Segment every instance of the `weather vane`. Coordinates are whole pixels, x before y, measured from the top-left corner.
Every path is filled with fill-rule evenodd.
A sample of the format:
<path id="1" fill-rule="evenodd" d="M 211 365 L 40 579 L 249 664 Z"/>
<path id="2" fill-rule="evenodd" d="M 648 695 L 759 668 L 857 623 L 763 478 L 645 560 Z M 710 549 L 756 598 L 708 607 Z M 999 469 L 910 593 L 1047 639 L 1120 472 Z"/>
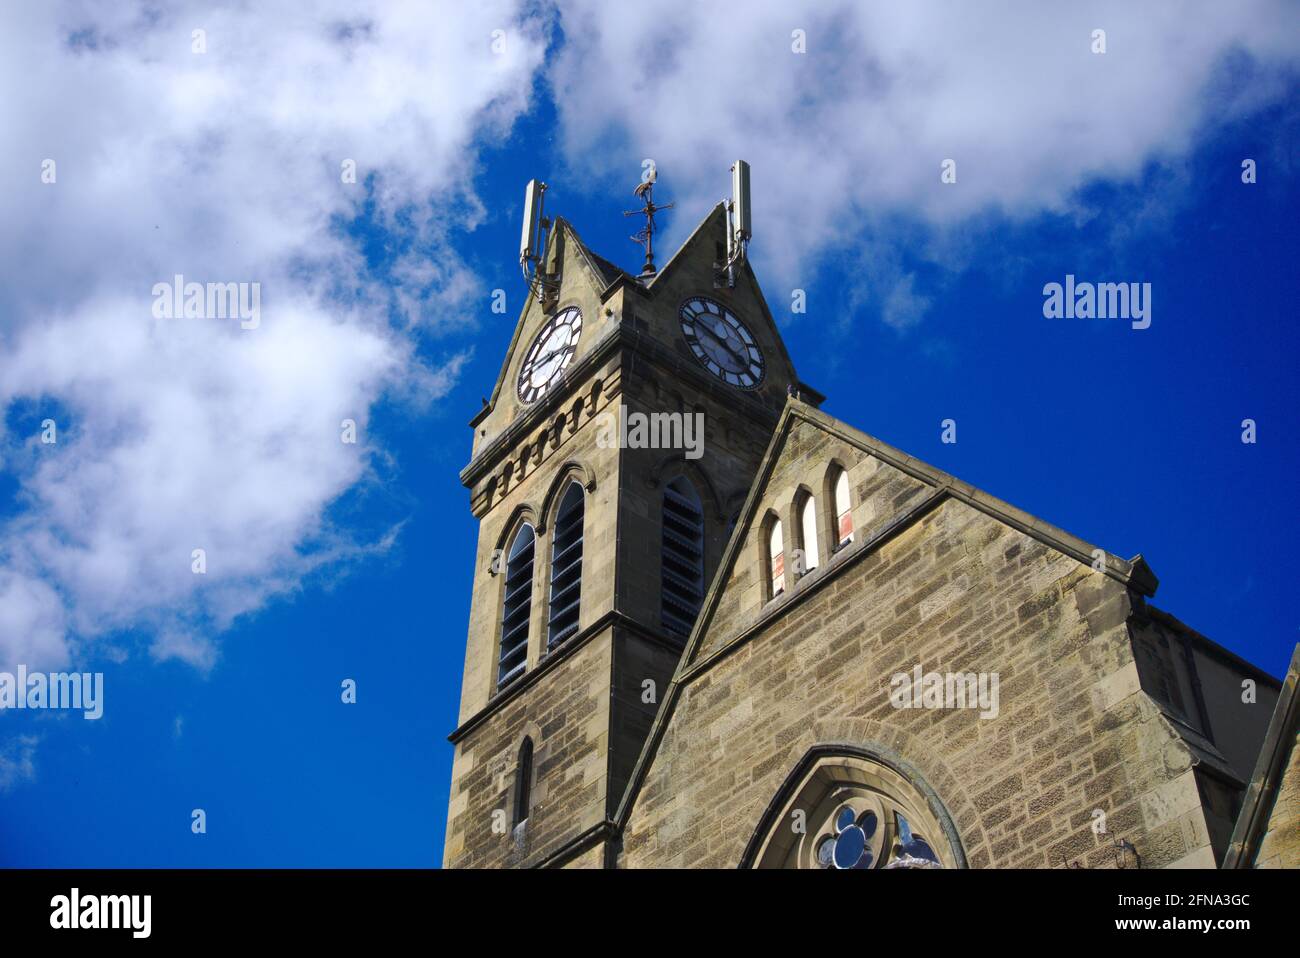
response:
<path id="1" fill-rule="evenodd" d="M 646 225 L 630 238 L 645 248 L 645 262 L 641 276 L 652 276 L 657 271 L 653 261 L 653 247 L 654 217 L 656 213 L 662 210 L 673 208 L 674 204 L 656 205 L 653 201 L 652 192 L 657 176 L 657 168 L 651 164 L 643 180 L 634 191 L 635 195 L 643 199 L 645 204 L 641 209 L 623 212 L 625 216 L 645 215 Z"/>

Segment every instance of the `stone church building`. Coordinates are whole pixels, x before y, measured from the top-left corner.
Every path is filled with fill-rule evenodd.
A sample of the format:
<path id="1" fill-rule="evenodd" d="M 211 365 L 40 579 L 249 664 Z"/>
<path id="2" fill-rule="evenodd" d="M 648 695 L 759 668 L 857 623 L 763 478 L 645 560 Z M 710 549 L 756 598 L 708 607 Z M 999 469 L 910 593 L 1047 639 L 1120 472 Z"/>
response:
<path id="1" fill-rule="evenodd" d="M 1140 556 L 1126 561 L 821 412 L 822 395 L 801 381 L 748 262 L 719 281 L 728 220 L 720 203 L 660 271 L 633 277 L 591 252 L 563 218 L 549 224 L 547 252 L 490 398 L 473 420 L 472 458 L 461 474 L 480 528 L 445 845 L 447 867 L 1151 868 L 1177 866 L 1298 865 L 1295 667 L 1285 685 L 1151 604 L 1158 580 Z"/>

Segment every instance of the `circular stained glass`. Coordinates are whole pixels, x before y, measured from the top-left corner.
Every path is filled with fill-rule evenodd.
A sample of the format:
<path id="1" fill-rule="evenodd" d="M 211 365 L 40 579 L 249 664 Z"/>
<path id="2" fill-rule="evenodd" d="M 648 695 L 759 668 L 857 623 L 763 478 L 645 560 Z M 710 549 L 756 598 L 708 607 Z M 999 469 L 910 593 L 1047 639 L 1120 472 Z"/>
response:
<path id="1" fill-rule="evenodd" d="M 819 761 L 789 803 L 791 814 L 801 810 L 805 814 L 803 836 L 790 838 L 783 827 L 771 835 L 755 862 L 760 867 L 788 867 L 845 870 L 943 868 L 950 851 L 942 842 L 951 824 L 945 813 L 923 795 L 899 772 L 871 759 L 830 756 Z M 958 864 L 964 864 L 958 850 L 952 850 Z"/>
<path id="2" fill-rule="evenodd" d="M 828 837 L 820 843 L 817 849 L 817 861 L 819 866 L 823 868 L 828 868 L 832 867 L 835 842 L 834 838 Z"/>
<path id="3" fill-rule="evenodd" d="M 835 841 L 833 858 L 836 869 L 849 869 L 857 867 L 866 849 L 866 838 L 861 829 L 855 825 L 851 825 L 839 833 Z"/>
<path id="4" fill-rule="evenodd" d="M 872 811 L 867 811 L 862 817 L 861 821 L 858 823 L 867 839 L 871 839 L 874 835 L 878 824 L 878 820 L 876 814 Z"/>

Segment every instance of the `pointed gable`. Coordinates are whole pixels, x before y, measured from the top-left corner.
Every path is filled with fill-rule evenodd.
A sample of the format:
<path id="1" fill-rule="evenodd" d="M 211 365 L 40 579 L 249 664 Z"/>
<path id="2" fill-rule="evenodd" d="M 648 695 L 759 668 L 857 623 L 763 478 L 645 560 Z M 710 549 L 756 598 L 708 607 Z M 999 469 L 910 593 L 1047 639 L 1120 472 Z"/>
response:
<path id="1" fill-rule="evenodd" d="M 624 275 L 617 267 L 592 253 L 569 222 L 557 216 L 550 229 L 545 272 L 560 274 L 557 297 L 545 306 L 532 293 L 519 289 L 525 299 L 500 371 L 487 405 L 470 421 L 475 431 L 474 456 L 518 420 L 531 413 L 543 403 L 526 404 L 517 396 L 515 385 L 529 347 L 554 314 L 571 307 L 579 308 L 582 318 L 582 331 L 570 368 L 577 367 L 594 349 L 606 324 L 603 302 L 612 284 Z"/>
<path id="2" fill-rule="evenodd" d="M 688 238 L 644 288 L 656 308 L 647 312 L 653 334 L 659 341 L 670 345 L 693 364 L 697 361 L 689 349 L 681 331 L 679 309 L 689 298 L 702 297 L 713 300 L 731 310 L 753 334 L 764 356 L 766 366 L 764 383 L 752 393 L 762 401 L 778 409 L 783 406 L 789 386 L 800 386 L 798 378 L 775 321 L 748 261 L 735 271 L 735 287 L 715 286 L 718 274 L 715 265 L 725 258 L 726 223 L 723 205 L 718 203 L 704 218 Z"/>
<path id="3" fill-rule="evenodd" d="M 1158 583 L 1140 556 L 1127 562 L 1013 507 L 792 397 L 785 407 L 702 606 L 690 639 L 618 809 L 617 823 L 625 829 L 643 798 L 642 785 L 658 796 L 674 773 L 673 758 L 661 764 L 659 751 L 677 735 L 694 736 L 698 706 L 678 709 L 691 689 L 707 688 L 714 668 L 745 670 L 750 662 L 771 662 L 773 682 L 801 674 L 810 689 L 830 680 L 850 656 L 846 645 L 873 631 L 891 648 L 908 649 L 910 636 L 973 607 L 970 591 L 984 575 L 948 579 L 925 572 L 924 557 L 953 552 L 958 567 L 1017 569 L 1021 578 L 1003 576 L 1017 594 L 1000 613 L 1013 622 L 1031 620 L 1061 595 L 1057 583 L 1080 580 L 1100 554 L 1104 579 L 1140 595 L 1152 596 Z M 800 578 L 790 551 L 802 544 L 796 505 L 805 494 L 816 498 L 820 562 Z M 838 549 L 833 475 L 845 471 L 851 499 L 852 541 Z M 782 521 L 785 591 L 773 596 L 768 559 L 770 521 Z M 865 580 L 883 598 L 867 612 L 873 624 L 843 618 Z M 832 695 L 825 707 L 844 705 Z"/>
<path id="4" fill-rule="evenodd" d="M 726 648 L 758 624 L 780 615 L 798 602 L 800 588 L 829 573 L 859 552 L 871 552 L 894 535 L 911 534 L 919 518 L 945 501 L 956 500 L 1042 542 L 1075 562 L 1090 566 L 1100 549 L 792 398 L 782 416 L 706 600 L 681 668 L 687 669 Z M 798 505 L 804 495 L 815 498 L 820 559 L 803 583 L 795 551 L 805 545 Z M 1103 551 L 1106 574 L 1147 595 L 1155 592 L 1156 579 L 1140 556 L 1130 562 Z M 838 537 L 834 522 L 834 479 L 841 469 L 848 476 L 854 541 L 836 552 Z M 782 521 L 785 592 L 774 597 L 770 580 L 770 522 Z"/>
<path id="5" fill-rule="evenodd" d="M 527 295 L 489 403 L 494 407 L 511 379 L 510 373 L 518 373 L 520 355 L 554 312 L 569 305 L 578 305 L 593 316 L 603 293 L 621 271 L 589 250 L 571 224 L 560 216 L 555 218 L 548 241 L 546 270 L 553 273 L 559 267 L 560 283 L 554 309 L 546 310 L 534 295 Z M 580 341 L 580 354 L 585 344 Z"/>
<path id="6" fill-rule="evenodd" d="M 572 306 L 582 311 L 582 332 L 574 358 L 565 376 L 576 375 L 584 359 L 619 332 L 646 352 L 670 356 L 671 377 L 686 376 L 753 417 L 774 422 L 793 388 L 815 404 L 824 397 L 800 382 L 756 278 L 747 261 L 735 270 L 735 287 L 715 286 L 725 244 L 725 212 L 721 203 L 709 212 L 658 273 L 649 279 L 634 277 L 589 249 L 569 222 L 558 216 L 551 227 L 547 253 L 547 273 L 559 273 L 558 297 L 546 308 L 531 295 L 524 304 L 489 402 L 470 420 L 475 432 L 471 466 L 494 456 L 498 445 L 514 443 L 525 419 L 552 402 L 524 403 L 516 394 L 515 385 L 531 344 L 555 313 Z M 715 377 L 692 351 L 682 327 L 682 308 L 688 301 L 702 298 L 725 308 L 744 324 L 762 355 L 764 369 L 761 382 L 755 388 L 741 388 Z M 461 478 L 471 486 L 482 469 L 467 467 Z"/>

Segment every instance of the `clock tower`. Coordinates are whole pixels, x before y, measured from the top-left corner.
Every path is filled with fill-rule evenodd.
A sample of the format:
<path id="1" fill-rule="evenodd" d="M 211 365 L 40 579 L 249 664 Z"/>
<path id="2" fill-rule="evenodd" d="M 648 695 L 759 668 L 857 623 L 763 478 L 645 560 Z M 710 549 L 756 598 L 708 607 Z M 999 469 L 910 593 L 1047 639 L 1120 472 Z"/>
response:
<path id="1" fill-rule="evenodd" d="M 661 270 L 632 276 L 591 251 L 562 217 L 544 225 L 547 241 L 491 398 L 472 420 L 472 458 L 461 474 L 480 528 L 458 727 L 449 735 L 455 749 L 444 861 L 450 867 L 562 865 L 602 867 L 619 854 L 610 824 L 790 390 L 815 403 L 822 398 L 799 382 L 751 268 L 728 239 L 730 204 L 718 204 Z"/>

